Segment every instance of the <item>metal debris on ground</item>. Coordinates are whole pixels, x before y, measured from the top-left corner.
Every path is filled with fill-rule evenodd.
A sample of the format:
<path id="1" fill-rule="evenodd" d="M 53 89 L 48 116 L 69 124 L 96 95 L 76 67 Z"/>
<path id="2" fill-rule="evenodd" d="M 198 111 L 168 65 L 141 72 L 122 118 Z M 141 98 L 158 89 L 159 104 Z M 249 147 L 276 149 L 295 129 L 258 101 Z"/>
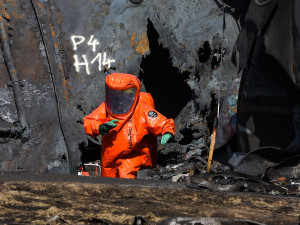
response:
<path id="1" fill-rule="evenodd" d="M 87 176 L 101 176 L 101 170 L 100 161 L 94 161 L 96 162 L 92 162 L 84 163 L 78 167 L 78 175 Z"/>

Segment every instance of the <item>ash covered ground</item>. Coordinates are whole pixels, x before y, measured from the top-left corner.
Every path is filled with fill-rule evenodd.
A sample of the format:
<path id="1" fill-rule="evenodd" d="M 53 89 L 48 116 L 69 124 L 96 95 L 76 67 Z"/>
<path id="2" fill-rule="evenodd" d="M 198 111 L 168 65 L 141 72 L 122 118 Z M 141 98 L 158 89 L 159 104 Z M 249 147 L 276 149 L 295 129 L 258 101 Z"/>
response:
<path id="1" fill-rule="evenodd" d="M 300 203 L 298 198 L 286 196 L 274 196 L 255 193 L 248 193 L 216 191 L 201 189 L 189 188 L 182 183 L 177 183 L 159 180 L 133 180 L 113 178 L 87 177 L 71 175 L 62 176 L 55 174 L 33 174 L 24 172 L 20 173 L 1 173 L 0 181 L 1 185 L 0 194 L 0 223 L 5 224 L 132 224 L 188 224 L 197 222 L 203 224 L 298 224 Z"/>

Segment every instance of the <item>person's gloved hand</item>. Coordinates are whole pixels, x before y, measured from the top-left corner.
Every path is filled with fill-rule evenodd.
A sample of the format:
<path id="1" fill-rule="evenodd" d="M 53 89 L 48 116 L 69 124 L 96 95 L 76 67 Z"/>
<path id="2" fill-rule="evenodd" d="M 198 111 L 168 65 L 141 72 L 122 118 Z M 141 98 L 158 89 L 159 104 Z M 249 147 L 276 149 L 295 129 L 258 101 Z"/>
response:
<path id="1" fill-rule="evenodd" d="M 171 140 L 172 136 L 171 134 L 164 134 L 161 138 L 161 144 L 163 145 L 167 143 L 167 142 Z"/>
<path id="2" fill-rule="evenodd" d="M 105 135 L 112 129 L 118 125 L 114 123 L 116 123 L 119 121 L 116 119 L 113 120 L 112 120 L 103 124 L 100 125 L 99 129 L 99 133 Z"/>

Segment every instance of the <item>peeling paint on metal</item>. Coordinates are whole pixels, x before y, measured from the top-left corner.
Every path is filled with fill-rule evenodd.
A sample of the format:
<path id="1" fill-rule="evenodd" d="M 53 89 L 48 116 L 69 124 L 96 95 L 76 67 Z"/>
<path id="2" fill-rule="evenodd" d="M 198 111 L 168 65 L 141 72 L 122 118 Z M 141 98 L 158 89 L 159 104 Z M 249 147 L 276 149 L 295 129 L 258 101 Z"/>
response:
<path id="1" fill-rule="evenodd" d="M 68 91 L 69 89 L 70 91 L 71 87 L 67 85 L 68 83 L 64 76 L 64 70 L 60 56 L 55 59 L 57 60 L 58 71 L 59 69 L 62 81 L 63 90 L 64 94 L 64 98 L 67 106 L 69 106 L 69 102 Z M 57 37 L 56 33 L 55 28 L 52 24 L 49 23 L 49 26 L 53 42 L 53 46 L 55 47 L 55 52 L 57 56 L 59 56 L 59 46 Z"/>
<path id="2" fill-rule="evenodd" d="M 130 43 L 131 47 L 135 47 L 133 46 L 137 45 L 135 51 L 142 55 L 143 55 L 147 52 L 149 51 L 149 43 L 147 35 L 145 32 L 142 33 L 140 41 L 136 40 L 135 40 L 137 35 L 135 31 L 130 38 Z"/>
<path id="3" fill-rule="evenodd" d="M 64 97 L 67 105 L 69 105 L 68 90 L 72 89 L 71 88 L 68 84 L 69 81 L 65 79 L 63 79 L 62 83 L 64 91 Z"/>
<path id="4" fill-rule="evenodd" d="M 2 6 L 1 12 L 3 17 L 8 20 L 10 20 L 11 19 L 9 14 L 8 14 L 4 5 L 2 2 L 0 2 L 0 6 Z"/>
<path id="5" fill-rule="evenodd" d="M 142 55 L 146 54 L 145 53 L 149 51 L 149 40 L 148 42 L 147 34 L 144 32 L 143 31 L 141 38 L 141 39 L 136 49 L 137 53 L 138 52 Z"/>
<path id="6" fill-rule="evenodd" d="M 136 32 L 134 32 L 131 37 L 130 40 L 131 46 L 134 46 L 135 45 L 134 40 L 136 36 Z"/>
<path id="7" fill-rule="evenodd" d="M 54 29 L 53 25 L 49 24 L 49 25 L 51 32 L 51 36 L 54 37 L 56 36 L 56 33 Z"/>

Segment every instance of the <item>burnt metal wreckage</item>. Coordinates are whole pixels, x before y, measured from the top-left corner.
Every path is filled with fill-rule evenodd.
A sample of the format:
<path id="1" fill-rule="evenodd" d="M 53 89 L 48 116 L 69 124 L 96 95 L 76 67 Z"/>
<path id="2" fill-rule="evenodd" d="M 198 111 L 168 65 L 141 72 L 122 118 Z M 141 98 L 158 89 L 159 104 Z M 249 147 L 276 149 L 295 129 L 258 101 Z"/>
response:
<path id="1" fill-rule="evenodd" d="M 190 3 L 167 1 L 162 2 L 137 0 L 122 1 L 114 0 L 101 2 L 89 1 L 83 6 L 79 0 L 17 1 L 1 1 L 0 30 L 1 47 L 4 60 L 1 65 L 0 91 L 11 97 L 2 104 L 8 107 L 0 109 L 0 172 L 27 171 L 43 173 L 74 174 L 88 172 L 93 173 L 93 168 L 98 168 L 94 176 L 99 176 L 99 167 L 101 140 L 87 137 L 83 131 L 82 118 L 95 109 L 104 98 L 103 84 L 105 76 L 113 72 L 125 72 L 137 75 L 142 82 L 143 89 L 153 95 L 157 110 L 176 120 L 176 136 L 174 142 L 164 146 L 159 146 L 159 163 L 156 168 L 140 170 L 137 179 L 150 180 L 163 180 L 183 183 L 187 188 L 227 192 L 253 192 L 262 194 L 300 197 L 300 179 L 299 64 L 299 45 L 300 41 L 298 16 L 300 4 L 294 0 L 258 0 L 232 1 L 208 0 Z M 206 172 L 208 166 L 209 146 L 212 142 L 211 135 L 213 129 L 216 134 L 210 174 Z M 189 218 L 173 218 L 176 224 L 191 222 L 205 224 L 205 219 Z M 246 221 L 231 221 L 231 224 L 260 224 Z M 133 224 L 143 224 L 143 218 L 135 218 Z M 25 50 L 29 50 L 27 58 L 19 57 Z M 185 13 L 190 14 L 193 22 L 187 21 Z M 277 22 L 285 29 L 279 32 Z M 218 125 L 213 123 L 217 114 Z M 285 14 L 290 16 L 286 19 L 281 19 Z M 140 20 L 136 20 L 136 15 L 141 15 Z M 171 220 L 161 224 L 172 224 Z"/>
<path id="2" fill-rule="evenodd" d="M 188 146 L 183 148 L 175 144 L 170 148 L 178 149 L 174 151 L 166 150 L 168 152 L 165 156 L 164 150 L 160 151 L 161 160 L 161 164 L 156 170 L 159 170 L 160 166 L 164 167 L 161 173 L 156 171 L 156 177 L 163 179 L 169 179 L 178 180 L 182 172 L 189 170 L 193 172 L 197 171 L 201 173 L 206 165 L 207 141 L 203 136 L 209 137 L 205 133 L 210 131 L 201 123 L 195 124 L 196 119 L 201 121 L 206 124 L 208 117 L 203 119 L 196 114 L 196 118 L 190 121 L 185 128 L 178 130 L 185 137 L 177 143 Z M 31 1 L 31 6 L 36 17 L 38 25 L 46 53 L 55 93 L 57 105 L 58 118 L 63 136 L 66 143 L 66 156 L 69 166 L 70 171 L 75 168 L 72 164 L 70 144 L 70 138 L 66 138 L 65 129 L 63 123 L 63 118 L 66 109 L 59 104 L 66 104 L 61 100 L 62 94 L 66 98 L 66 90 L 61 91 L 61 82 L 56 75 L 62 76 L 63 82 L 69 79 L 64 71 L 65 63 L 62 55 L 57 48 L 61 45 L 59 37 L 55 32 L 59 33 L 59 26 L 55 25 L 54 17 L 56 13 L 52 5 L 54 1 L 41 6 L 35 1 Z M 30 130 L 26 117 L 26 112 L 22 95 L 22 82 L 19 80 L 13 57 L 10 48 L 10 40 L 6 30 L 11 29 L 9 24 L 10 18 L 4 9 L 0 20 L 2 50 L 10 79 L 8 86 L 12 87 L 18 118 L 13 125 L 0 127 L 1 142 L 8 142 L 11 137 L 20 138 L 24 142 L 29 139 Z M 228 146 L 227 142 L 232 139 L 237 131 L 237 123 L 232 119 L 236 119 L 241 80 L 237 77 L 228 89 L 226 96 L 223 96 L 223 102 L 218 135 L 217 134 L 216 154 L 218 154 L 218 149 L 226 146 L 227 155 L 229 166 L 222 166 L 220 163 L 218 169 L 214 168 L 213 171 L 228 171 L 230 167 L 232 168 L 228 154 L 232 155 L 231 162 L 237 154 L 228 153 Z M 223 2 L 218 1 L 219 6 L 221 7 L 223 20 L 222 24 L 222 31 L 223 35 L 221 39 L 220 52 L 215 52 L 213 56 L 212 61 L 216 56 L 215 61 L 219 64 L 216 68 L 220 68 L 219 72 L 223 73 L 222 68 L 224 67 L 223 54 L 225 54 L 224 40 L 225 42 L 224 32 L 226 28 L 225 15 L 225 11 L 230 12 L 231 8 Z M 263 2 L 257 1 L 254 2 L 250 7 L 255 7 L 254 4 L 260 7 L 265 7 L 274 6 L 276 2 L 268 1 Z M 240 126 L 238 132 L 249 136 L 253 135 L 250 129 Z M 207 51 L 207 47 L 205 43 L 199 51 L 199 58 Z M 236 170 L 246 165 L 246 163 L 241 163 L 246 159 L 240 160 L 238 165 L 234 161 Z M 167 164 L 166 159 L 173 155 L 173 159 L 177 165 Z M 146 87 L 151 84 L 141 72 L 141 77 L 144 82 Z M 99 148 L 100 142 L 89 138 L 89 141 Z M 141 171 L 139 177 L 147 177 L 148 171 Z M 218 97 L 214 99 L 220 104 L 220 93 L 217 93 Z M 246 157 L 253 157 L 255 151 L 251 151 Z M 129 1 L 134 4 L 141 4 L 143 1 Z M 254 175 L 259 175 L 266 174 L 266 171 L 262 171 Z M 179 121 L 183 115 L 177 114 Z M 194 142 L 200 137 L 200 143 Z M 188 163 L 192 159 L 198 163 L 193 162 Z M 53 18 L 48 19 L 49 13 Z M 218 87 L 220 92 L 220 80 L 217 89 Z M 168 170 L 172 170 L 177 172 L 168 172 Z M 292 154 L 286 154 L 284 155 L 295 156 Z M 148 34 L 148 38 L 151 38 L 151 34 Z M 154 170 L 149 173 L 155 174 Z M 180 168 L 178 171 L 173 168 Z M 210 68 L 215 69 L 214 65 Z M 221 162 L 227 161 L 220 159 Z M 243 172 L 247 172 L 244 168 Z M 277 160 L 276 163 L 281 163 Z M 273 162 L 272 166 L 275 166 Z"/>
<path id="3" fill-rule="evenodd" d="M 9 141 L 9 137 L 21 137 L 23 143 L 28 140 L 30 131 L 29 132 L 29 127 L 27 123 L 24 105 L 23 103 L 21 86 L 22 86 L 20 81 L 18 78 L 17 71 L 15 67 L 13 58 L 10 49 L 9 37 L 7 31 L 8 27 L 5 23 L 5 21 L 2 15 L 0 15 L 0 31 L 1 33 L 0 38 L 2 46 L 1 45 L 5 61 L 10 78 L 9 86 L 12 87 L 15 101 L 18 118 L 18 120 L 14 126 L 0 127 L 0 131 L 1 141 Z M 3 137 L 7 137 L 4 140 Z"/>

